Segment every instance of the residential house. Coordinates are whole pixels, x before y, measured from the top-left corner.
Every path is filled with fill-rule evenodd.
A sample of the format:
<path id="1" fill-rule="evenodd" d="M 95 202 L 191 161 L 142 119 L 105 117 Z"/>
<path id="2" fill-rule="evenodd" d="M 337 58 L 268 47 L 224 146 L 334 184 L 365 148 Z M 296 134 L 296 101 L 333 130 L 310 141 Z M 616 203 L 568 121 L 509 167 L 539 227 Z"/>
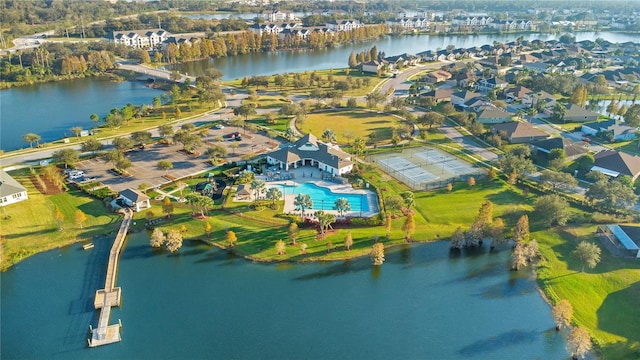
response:
<path id="1" fill-rule="evenodd" d="M 434 83 L 432 84 L 443 82 L 451 78 L 452 74 L 447 71 L 443 70 L 437 70 L 428 74 L 423 77 L 423 80 L 428 83 Z"/>
<path id="2" fill-rule="evenodd" d="M 504 90 L 504 95 L 508 103 L 509 102 L 518 101 L 522 101 L 526 95 L 530 95 L 533 91 L 523 86 L 515 86 L 517 87 L 508 88 Z"/>
<path id="3" fill-rule="evenodd" d="M 550 135 L 538 129 L 529 123 L 515 121 L 511 121 L 500 124 L 494 125 L 491 128 L 491 132 L 499 135 L 512 144 L 528 143 L 540 140 L 545 139 Z"/>
<path id="4" fill-rule="evenodd" d="M 586 123 L 581 126 L 581 132 L 585 134 L 594 136 L 601 132 L 611 132 L 614 141 L 626 141 L 635 139 L 637 135 L 636 134 L 637 132 L 635 128 L 619 123 L 614 120 Z"/>
<path id="5" fill-rule="evenodd" d="M 15 203 L 26 200 L 28 199 L 27 190 L 17 181 L 4 171 L 0 169 L 0 207 L 6 206 Z"/>
<path id="6" fill-rule="evenodd" d="M 267 163 L 270 165 L 276 165 L 282 170 L 288 171 L 291 167 L 296 168 L 300 166 L 315 166 L 329 174 L 340 175 L 350 172 L 353 167 L 353 163 L 351 159 L 351 155 L 341 150 L 340 147 L 334 144 L 322 142 L 311 134 L 307 134 L 292 144 L 287 147 L 281 148 L 267 154 Z"/>
<path id="7" fill-rule="evenodd" d="M 361 67 L 361 71 L 367 73 L 372 73 L 377 74 L 382 68 L 383 64 L 380 62 L 376 60 L 372 60 L 370 61 L 361 63 L 360 65 Z"/>
<path id="8" fill-rule="evenodd" d="M 443 89 L 437 88 L 435 89 L 430 91 L 422 94 L 421 96 L 429 97 L 429 96 L 434 98 L 437 103 L 445 101 L 451 101 L 451 97 L 453 92 L 453 89 L 449 88 L 450 89 Z"/>
<path id="9" fill-rule="evenodd" d="M 466 107 L 465 103 L 470 100 L 474 98 L 478 98 L 482 95 L 479 93 L 467 90 L 462 90 L 464 91 L 459 91 L 451 93 L 451 103 L 454 105 L 462 107 Z"/>
<path id="10" fill-rule="evenodd" d="M 151 207 L 150 200 L 148 196 L 136 189 L 128 188 L 129 189 L 122 190 L 119 194 L 120 199 L 122 200 L 124 204 L 130 207 L 135 211 L 138 212 L 142 210 L 147 209 Z"/>
<path id="11" fill-rule="evenodd" d="M 108 39 L 114 43 L 124 45 L 129 47 L 146 49 L 150 48 L 154 48 L 166 40 L 171 34 L 165 30 L 161 29 L 148 29 L 144 30 L 118 31 L 112 32 Z"/>
<path id="12" fill-rule="evenodd" d="M 476 121 L 477 121 L 483 124 L 491 124 L 504 123 L 513 121 L 513 115 L 491 104 L 485 104 L 479 106 L 473 107 L 476 114 Z"/>
<path id="13" fill-rule="evenodd" d="M 486 92 L 490 91 L 495 88 L 495 89 L 500 90 L 504 89 L 509 84 L 505 81 L 495 77 L 487 79 L 481 79 L 476 82 L 475 86 L 478 91 L 482 92 Z"/>
<path id="14" fill-rule="evenodd" d="M 525 93 L 521 101 L 521 104 L 529 107 L 533 107 L 537 105 L 542 101 L 544 101 L 544 108 L 553 107 L 556 103 L 556 97 L 544 91 L 535 92 Z"/>
<path id="15" fill-rule="evenodd" d="M 564 117 L 564 121 L 574 122 L 597 121 L 599 114 L 590 110 L 585 109 L 579 106 L 574 104 L 570 104 L 570 105 L 566 107 L 566 113 Z M 548 108 L 549 110 L 544 111 L 549 115 L 553 114 L 553 110 Z"/>
<path id="16" fill-rule="evenodd" d="M 637 180 L 640 175 L 640 157 L 636 155 L 630 155 L 626 153 L 613 150 L 605 150 L 599 152 L 594 155 L 595 160 L 594 165 L 591 169 L 593 171 L 599 171 L 611 177 L 617 177 L 623 175 L 627 175 L 631 177 L 633 181 Z"/>
<path id="17" fill-rule="evenodd" d="M 550 65 L 543 62 L 526 62 L 522 64 L 524 68 L 532 72 L 539 73 L 545 73 L 549 72 Z"/>
<path id="18" fill-rule="evenodd" d="M 597 235 L 602 238 L 603 243 L 614 256 L 624 256 L 640 258 L 640 226 L 634 225 L 627 225 L 609 224 L 611 225 L 598 226 Z"/>
<path id="19" fill-rule="evenodd" d="M 462 88 L 469 87 L 475 85 L 477 78 L 473 73 L 465 71 L 463 71 L 456 75 L 456 80 L 457 86 L 462 87 Z"/>
<path id="20" fill-rule="evenodd" d="M 532 153 L 539 153 L 548 154 L 555 149 L 563 149 L 567 160 L 573 160 L 589 152 L 588 147 L 582 142 L 575 142 L 569 139 L 561 137 L 557 137 L 533 142 L 531 145 Z"/>
<path id="21" fill-rule="evenodd" d="M 408 66 L 412 66 L 417 64 L 418 59 L 416 56 L 405 53 L 403 54 L 394 56 L 390 56 L 383 59 L 393 68 L 400 68 Z"/>

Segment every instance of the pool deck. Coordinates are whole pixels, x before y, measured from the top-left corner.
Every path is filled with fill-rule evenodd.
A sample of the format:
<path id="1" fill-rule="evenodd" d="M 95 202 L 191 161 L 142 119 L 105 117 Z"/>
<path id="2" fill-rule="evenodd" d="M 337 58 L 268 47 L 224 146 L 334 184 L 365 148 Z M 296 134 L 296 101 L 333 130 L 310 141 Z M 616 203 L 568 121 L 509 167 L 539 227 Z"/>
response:
<path id="1" fill-rule="evenodd" d="M 328 188 L 334 193 L 339 194 L 341 193 L 359 195 L 365 193 L 368 204 L 369 211 L 364 212 L 356 211 L 349 211 L 344 213 L 344 217 L 370 217 L 379 213 L 378 203 L 376 195 L 373 191 L 365 189 L 355 189 L 349 184 L 343 184 L 322 180 L 323 173 L 316 168 L 307 167 L 303 167 L 296 169 L 292 169 L 286 173 L 292 175 L 290 179 L 284 180 L 271 181 L 267 180 L 265 176 L 257 177 L 266 181 L 266 189 L 273 187 L 292 186 L 300 185 L 306 183 L 313 183 L 319 186 Z M 300 214 L 300 211 L 295 211 L 294 199 L 297 194 L 285 194 L 284 199 L 284 213 L 291 213 Z M 332 209 L 334 204 L 326 204 L 324 211 L 338 216 L 338 211 Z M 305 210 L 305 216 L 312 217 L 314 213 L 321 209 L 315 208 L 320 204 L 314 204 L 314 209 Z"/>

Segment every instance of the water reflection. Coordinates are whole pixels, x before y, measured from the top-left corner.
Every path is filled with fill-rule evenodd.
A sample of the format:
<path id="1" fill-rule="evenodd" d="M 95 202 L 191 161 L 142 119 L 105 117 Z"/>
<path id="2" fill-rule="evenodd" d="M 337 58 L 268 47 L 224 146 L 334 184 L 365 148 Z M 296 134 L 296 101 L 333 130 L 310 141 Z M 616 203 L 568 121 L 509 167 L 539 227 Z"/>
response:
<path id="1" fill-rule="evenodd" d="M 486 355 L 507 347 L 525 343 L 531 343 L 537 341 L 540 334 L 534 331 L 527 331 L 519 329 L 515 329 L 510 331 L 499 334 L 499 335 L 479 340 L 460 349 L 458 352 L 465 356 L 470 357 Z"/>

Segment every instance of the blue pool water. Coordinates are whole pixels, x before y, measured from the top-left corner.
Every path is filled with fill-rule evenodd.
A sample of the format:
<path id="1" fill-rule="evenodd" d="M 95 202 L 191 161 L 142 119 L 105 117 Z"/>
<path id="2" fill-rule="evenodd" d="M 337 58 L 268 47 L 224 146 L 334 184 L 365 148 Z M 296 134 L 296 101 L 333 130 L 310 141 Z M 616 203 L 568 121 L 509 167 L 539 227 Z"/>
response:
<path id="1" fill-rule="evenodd" d="M 313 210 L 333 210 L 336 199 L 341 198 L 346 198 L 350 204 L 352 212 L 370 212 L 368 197 L 372 195 L 372 193 L 368 191 L 365 193 L 360 194 L 352 193 L 334 193 L 328 188 L 319 186 L 313 183 L 306 183 L 293 186 L 290 185 L 284 186 L 284 195 L 292 194 L 296 195 L 301 194 L 309 194 L 313 202 Z"/>

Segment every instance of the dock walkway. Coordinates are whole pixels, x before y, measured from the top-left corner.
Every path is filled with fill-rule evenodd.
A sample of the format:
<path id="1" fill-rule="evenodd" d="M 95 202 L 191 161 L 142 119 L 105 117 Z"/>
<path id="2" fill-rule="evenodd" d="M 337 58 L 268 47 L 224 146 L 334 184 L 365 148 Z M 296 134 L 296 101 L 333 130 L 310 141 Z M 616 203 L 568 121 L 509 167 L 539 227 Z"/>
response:
<path id="1" fill-rule="evenodd" d="M 119 306 L 121 302 L 121 288 L 115 286 L 119 257 L 125 239 L 133 216 L 133 211 L 129 209 L 125 209 L 125 213 L 123 221 L 117 234 L 110 252 L 104 289 L 97 290 L 94 300 L 94 308 L 100 309 L 100 313 L 97 328 L 94 329 L 90 327 L 91 333 L 91 337 L 88 341 L 89 347 L 94 347 L 113 343 L 121 341 L 120 331 L 121 327 L 121 323 L 108 325 L 112 306 Z"/>

